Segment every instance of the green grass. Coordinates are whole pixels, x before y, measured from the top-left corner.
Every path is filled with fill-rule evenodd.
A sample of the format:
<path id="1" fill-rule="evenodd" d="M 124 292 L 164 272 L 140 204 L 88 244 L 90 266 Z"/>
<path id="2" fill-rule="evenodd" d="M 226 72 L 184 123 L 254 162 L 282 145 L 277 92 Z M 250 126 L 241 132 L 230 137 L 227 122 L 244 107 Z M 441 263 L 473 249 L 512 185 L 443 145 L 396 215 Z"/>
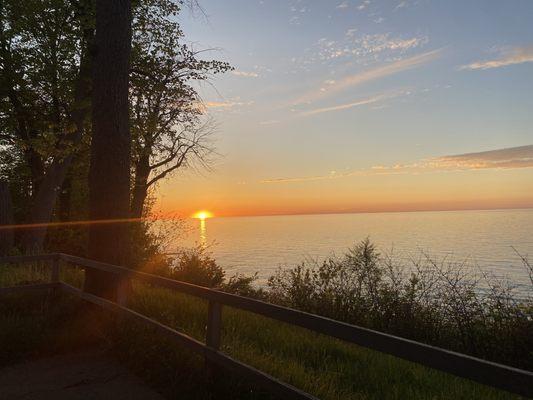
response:
<path id="1" fill-rule="evenodd" d="M 519 397 L 513 395 L 373 351 L 369 350 L 283 323 L 224 306 L 223 313 L 223 326 L 222 349 L 229 355 L 323 399 L 495 399 L 510 399 Z M 164 289 L 155 288 L 137 283 L 134 288 L 130 303 L 131 308 L 192 336 L 204 341 L 207 311 L 207 305 L 205 301 Z"/>
<path id="2" fill-rule="evenodd" d="M 222 348 L 225 353 L 323 399 L 515 399 L 519 397 L 386 355 L 372 351 L 280 322 L 224 306 Z M 112 326 L 108 339 L 117 355 L 140 376 L 170 397 L 199 399 L 212 397 L 205 379 L 205 368 L 202 358 L 183 349 L 170 340 L 137 323 L 120 321 Z M 135 310 L 203 341 L 205 337 L 207 303 L 201 299 L 135 282 L 129 304 Z M 27 304 L 23 302 L 9 306 L 4 302 L 0 310 L 0 339 L 3 347 L 20 340 L 16 333 L 23 331 L 26 338 L 23 346 L 19 345 L 17 349 L 42 347 L 40 336 L 47 328 L 32 334 L 31 326 L 39 326 L 48 320 L 58 321 L 57 311 L 64 312 L 77 321 L 75 325 L 62 327 L 65 336 L 75 336 L 75 330 L 82 330 L 83 319 L 68 307 L 58 311 L 41 300 L 41 305 L 47 312 L 35 312 L 37 304 Z M 268 398 L 269 396 L 230 374 L 220 378 L 215 388 L 231 398 Z M 46 281 L 48 274 L 37 267 L 25 267 L 24 272 L 18 267 L 8 268 L 0 267 L 0 286 L 8 286 L 21 282 Z M 77 286 L 81 285 L 83 277 L 79 272 L 62 269 L 62 278 Z M 69 295 L 60 301 L 72 307 L 76 302 Z M 214 398 L 226 398 L 221 393 Z"/>

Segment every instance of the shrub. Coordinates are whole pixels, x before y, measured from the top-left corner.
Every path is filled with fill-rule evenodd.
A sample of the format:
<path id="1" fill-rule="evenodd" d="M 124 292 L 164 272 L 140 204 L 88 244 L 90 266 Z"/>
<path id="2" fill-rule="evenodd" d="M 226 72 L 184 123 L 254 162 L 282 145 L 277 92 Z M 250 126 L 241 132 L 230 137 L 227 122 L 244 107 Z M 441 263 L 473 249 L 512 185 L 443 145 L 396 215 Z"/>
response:
<path id="1" fill-rule="evenodd" d="M 173 264 L 169 270 L 169 276 L 173 279 L 189 282 L 197 285 L 209 287 L 220 287 L 225 279 L 225 271 L 216 262 L 201 246 L 191 250 L 181 250 L 177 255 Z"/>
<path id="2" fill-rule="evenodd" d="M 446 262 L 439 263 L 424 254 L 408 268 L 398 263 L 392 255 L 382 256 L 368 239 L 351 248 L 343 257 L 331 257 L 320 263 L 303 263 L 291 269 L 280 270 L 268 280 L 267 297 L 269 301 L 324 316 L 500 362 L 528 369 L 533 368 L 533 300 L 529 299 L 518 300 L 510 283 L 484 274 L 477 276 L 464 263 Z"/>
<path id="3" fill-rule="evenodd" d="M 172 258 L 162 256 L 165 261 L 161 261 L 158 265 L 152 272 L 173 279 L 190 283 L 197 285 L 221 290 L 227 292 L 244 296 L 259 298 L 263 296 L 262 289 L 254 287 L 254 282 L 257 278 L 257 274 L 248 276 L 238 273 L 228 278 L 226 277 L 226 273 L 222 267 L 221 268 L 204 246 L 199 246 L 191 249 L 182 249 L 173 254 Z"/>

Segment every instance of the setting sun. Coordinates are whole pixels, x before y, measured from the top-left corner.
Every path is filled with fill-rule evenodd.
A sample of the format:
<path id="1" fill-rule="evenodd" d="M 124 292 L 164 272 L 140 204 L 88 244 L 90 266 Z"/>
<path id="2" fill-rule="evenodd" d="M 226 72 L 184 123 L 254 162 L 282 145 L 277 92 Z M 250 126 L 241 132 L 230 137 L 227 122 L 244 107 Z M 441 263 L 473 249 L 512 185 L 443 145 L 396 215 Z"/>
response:
<path id="1" fill-rule="evenodd" d="M 195 213 L 192 217 L 198 219 L 199 219 L 203 220 L 214 217 L 212 213 L 208 211 L 203 210 Z"/>

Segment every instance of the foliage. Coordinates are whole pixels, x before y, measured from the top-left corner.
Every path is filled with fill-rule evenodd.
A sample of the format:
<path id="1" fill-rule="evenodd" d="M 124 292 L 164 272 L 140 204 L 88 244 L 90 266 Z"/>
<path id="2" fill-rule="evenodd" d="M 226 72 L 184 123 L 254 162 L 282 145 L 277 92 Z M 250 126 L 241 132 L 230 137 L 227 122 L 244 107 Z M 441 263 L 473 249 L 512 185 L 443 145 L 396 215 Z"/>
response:
<path id="1" fill-rule="evenodd" d="M 184 281 L 203 286 L 210 287 L 218 287 L 224 282 L 225 273 L 223 269 L 201 248 L 190 250 L 183 250 L 178 253 L 176 260 L 170 271 L 170 277 L 177 280 Z"/>
<path id="2" fill-rule="evenodd" d="M 324 316 L 488 359 L 529 369 L 533 367 L 533 299 L 517 300 L 511 284 L 485 275 L 478 277 L 469 274 L 464 264 L 451 262 L 439 264 L 426 255 L 418 260 L 413 260 L 411 269 L 403 268 L 390 256 L 381 256 L 367 238 L 342 257 L 331 257 L 321 263 L 309 265 L 305 263 L 291 269 L 279 270 L 268 282 L 268 299 L 273 302 Z"/>
<path id="3" fill-rule="evenodd" d="M 177 280 L 186 282 L 201 286 L 218 289 L 230 293 L 251 297 L 259 298 L 263 296 L 263 292 L 261 288 L 257 288 L 253 285 L 258 275 L 247 276 L 237 273 L 227 279 L 225 270 L 220 266 L 217 263 L 203 246 L 199 246 L 191 249 L 180 249 L 177 253 L 173 254 L 171 261 L 168 259 L 152 272 Z"/>
<path id="4" fill-rule="evenodd" d="M 83 104 L 76 96 L 76 86 L 80 79 L 80 63 L 88 45 L 88 26 L 92 24 L 92 10 L 85 0 L 73 2 L 61 0 L 42 0 L 14 1 L 10 0 L 0 3 L 1 21 L 0 35 L 0 174 L 8 179 L 14 199 L 16 221 L 26 221 L 29 217 L 29 211 L 46 174 L 54 163 L 75 151 L 79 141 L 73 137 L 76 127 L 74 115 L 87 107 L 87 101 Z"/>

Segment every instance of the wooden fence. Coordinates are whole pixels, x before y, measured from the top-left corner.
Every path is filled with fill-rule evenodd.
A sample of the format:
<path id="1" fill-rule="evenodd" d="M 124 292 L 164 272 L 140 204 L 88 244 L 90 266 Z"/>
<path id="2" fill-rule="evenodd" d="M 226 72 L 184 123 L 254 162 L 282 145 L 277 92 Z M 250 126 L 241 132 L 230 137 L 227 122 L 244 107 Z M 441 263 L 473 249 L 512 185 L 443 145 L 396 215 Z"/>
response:
<path id="1" fill-rule="evenodd" d="M 251 379 L 268 390 L 286 399 L 316 399 L 315 397 L 250 366 L 232 358 L 220 351 L 222 309 L 224 305 L 258 314 L 280 321 L 400 358 L 500 389 L 524 396 L 533 397 L 533 373 L 528 371 L 488 361 L 380 332 L 336 321 L 331 319 L 264 302 L 153 275 L 109 264 L 64 254 L 8 257 L 0 258 L 0 263 L 16 263 L 42 261 L 47 261 L 51 267 L 51 283 L 0 288 L 0 294 L 17 293 L 35 291 L 63 290 L 87 301 L 127 317 L 146 323 L 191 350 L 205 357 L 209 362 L 232 370 L 240 375 Z M 129 281 L 134 279 L 208 300 L 208 318 L 205 344 L 195 339 L 127 308 Z M 117 295 L 117 303 L 92 295 L 59 280 L 60 261 L 87 269 L 95 269 L 120 275 L 122 284 Z"/>

